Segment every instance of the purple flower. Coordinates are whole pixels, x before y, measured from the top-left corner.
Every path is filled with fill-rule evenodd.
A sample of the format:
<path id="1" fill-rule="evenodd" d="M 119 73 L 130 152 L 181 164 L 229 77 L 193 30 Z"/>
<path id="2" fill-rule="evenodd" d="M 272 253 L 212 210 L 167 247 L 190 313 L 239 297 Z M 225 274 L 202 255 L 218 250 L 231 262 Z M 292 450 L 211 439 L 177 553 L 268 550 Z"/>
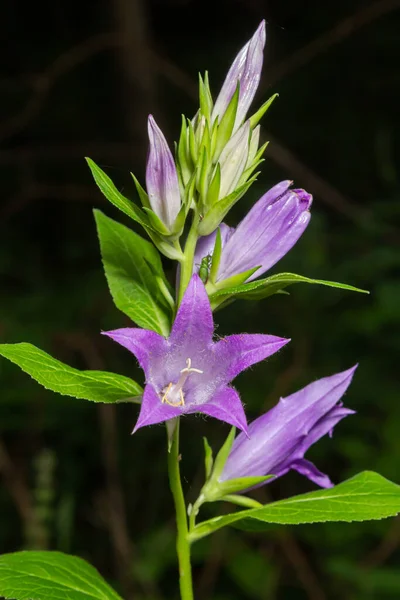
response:
<path id="1" fill-rule="evenodd" d="M 168 229 L 172 228 L 181 207 L 181 200 L 177 173 L 174 160 L 165 138 L 162 132 L 155 121 L 151 114 L 148 119 L 149 151 L 146 172 L 146 184 L 151 208 Z"/>
<path id="2" fill-rule="evenodd" d="M 238 107 L 233 132 L 237 129 L 244 120 L 258 87 L 260 79 L 263 61 L 263 51 L 266 39 L 265 24 L 263 20 L 253 36 L 241 50 L 236 57 L 228 73 L 214 106 L 212 114 L 213 122 L 217 117 L 221 120 L 236 89 L 238 82 L 240 86 Z"/>
<path id="3" fill-rule="evenodd" d="M 230 228 L 224 224 L 219 225 L 222 237 L 222 250 L 216 283 L 259 266 L 258 270 L 249 277 L 249 281 L 258 277 L 273 266 L 277 262 L 292 248 L 307 227 L 311 216 L 309 211 L 312 201 L 312 196 L 302 189 L 289 189 L 292 182 L 288 181 L 282 181 L 262 196 L 236 228 Z M 199 239 L 196 249 L 194 265 L 199 265 L 205 256 L 212 255 L 215 243 L 216 232 Z"/>
<path id="4" fill-rule="evenodd" d="M 136 328 L 126 328 L 104 333 L 132 352 L 136 357 L 146 376 L 146 382 L 140 414 L 134 431 L 144 426 L 169 420 L 180 415 L 200 412 L 226 422 L 246 431 L 247 425 L 243 407 L 237 391 L 228 384 L 243 370 L 273 354 L 290 340 L 273 336 L 257 334 L 248 334 L 232 335 L 214 342 L 212 338 L 214 326 L 211 308 L 204 285 L 197 275 L 193 275 L 177 313 L 169 338 L 167 339 L 152 331 Z"/>
<path id="5" fill-rule="evenodd" d="M 279 477 L 293 469 L 304 475 L 321 487 L 329 487 L 333 485 L 328 476 L 322 473 L 310 462 L 303 457 L 309 447 L 327 433 L 331 435 L 334 427 L 340 420 L 355 411 L 344 408 L 340 400 L 351 382 L 356 366 L 348 370 L 316 381 L 288 397 L 280 400 L 276 406 L 250 424 L 248 430 L 248 436 L 241 433 L 235 440 L 219 480 L 224 481 L 244 477 L 272 475 Z"/>

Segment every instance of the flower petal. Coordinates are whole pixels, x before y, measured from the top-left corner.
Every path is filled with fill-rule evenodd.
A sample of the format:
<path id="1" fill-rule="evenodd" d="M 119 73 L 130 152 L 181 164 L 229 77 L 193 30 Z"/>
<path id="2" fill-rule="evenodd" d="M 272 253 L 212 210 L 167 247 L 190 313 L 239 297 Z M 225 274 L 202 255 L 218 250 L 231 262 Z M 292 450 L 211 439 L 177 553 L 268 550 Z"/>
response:
<path id="1" fill-rule="evenodd" d="M 167 343 L 166 339 L 154 331 L 137 328 L 123 328 L 115 330 L 101 333 L 106 335 L 126 348 L 134 354 L 147 377 L 150 370 L 150 360 L 163 355 L 167 350 Z"/>
<path id="2" fill-rule="evenodd" d="M 218 276 L 218 281 L 222 280 L 260 265 L 260 268 L 248 280 L 255 279 L 270 268 L 290 250 L 305 230 L 310 220 L 309 208 L 313 197 L 302 190 L 301 193 L 288 190 L 287 186 L 291 182 L 283 182 L 262 196 L 239 225 L 231 237 L 223 250 Z M 279 196 L 280 190 L 286 187 L 286 191 Z"/>
<path id="3" fill-rule="evenodd" d="M 165 138 L 161 130 L 156 123 L 153 117 L 150 115 L 148 121 L 148 132 L 150 144 L 146 170 L 146 185 L 150 203 L 153 210 L 156 214 L 168 228 L 172 227 L 181 207 L 181 200 L 177 173 L 174 160 Z"/>
<path id="4" fill-rule="evenodd" d="M 152 385 L 146 385 L 144 391 L 139 417 L 132 433 L 134 433 L 140 428 L 145 426 L 163 422 L 178 416 L 182 414 L 182 407 L 175 407 L 162 402 L 160 397 L 155 390 Z"/>
<path id="5" fill-rule="evenodd" d="M 224 148 L 220 156 L 219 160 L 221 171 L 221 176 L 219 198 L 220 200 L 235 190 L 246 166 L 249 154 L 250 126 L 249 121 L 246 121 L 231 138 Z"/>
<path id="6" fill-rule="evenodd" d="M 234 426 L 241 430 L 246 434 L 247 432 L 247 422 L 243 406 L 238 393 L 233 387 L 225 387 L 215 394 L 210 401 L 205 404 L 196 406 L 192 406 L 188 412 L 194 413 L 199 412 L 205 414 Z"/>
<path id="7" fill-rule="evenodd" d="M 260 79 L 263 61 L 263 51 L 266 39 L 265 25 L 265 21 L 262 21 L 253 36 L 241 50 L 236 57 L 229 70 L 223 85 L 214 105 L 212 116 L 213 122 L 218 116 L 220 121 L 236 89 L 238 81 L 240 85 L 239 101 L 235 124 L 234 131 L 238 128 L 244 119 L 256 92 Z"/>
<path id="8" fill-rule="evenodd" d="M 306 450 L 321 437 L 332 430 L 336 423 L 352 412 L 338 403 L 349 385 L 356 367 L 314 382 L 301 390 L 283 399 L 274 407 L 249 425 L 249 439 L 242 433 L 235 439 L 220 480 L 249 476 L 260 476 L 272 474 L 278 477 L 285 474 L 292 468 L 308 468 L 307 477 L 313 475 L 316 482 L 321 475 L 311 471 L 309 463 L 302 463 Z M 319 479 L 328 485 L 328 480 Z"/>
<path id="9" fill-rule="evenodd" d="M 172 329 L 170 336 L 169 341 L 172 346 L 179 346 L 182 354 L 189 358 L 194 354 L 206 351 L 207 346 L 211 345 L 214 326 L 211 307 L 205 287 L 198 274 L 193 274 L 178 310 Z"/>
<path id="10" fill-rule="evenodd" d="M 215 353 L 217 363 L 230 365 L 226 371 L 227 381 L 231 381 L 242 371 L 274 354 L 291 340 L 271 335 L 257 334 L 237 334 L 223 338 L 215 344 Z"/>
<path id="11" fill-rule="evenodd" d="M 298 459 L 291 464 L 291 468 L 315 483 L 317 485 L 323 488 L 328 488 L 333 487 L 333 484 L 328 476 L 320 471 L 314 464 L 306 459 Z"/>

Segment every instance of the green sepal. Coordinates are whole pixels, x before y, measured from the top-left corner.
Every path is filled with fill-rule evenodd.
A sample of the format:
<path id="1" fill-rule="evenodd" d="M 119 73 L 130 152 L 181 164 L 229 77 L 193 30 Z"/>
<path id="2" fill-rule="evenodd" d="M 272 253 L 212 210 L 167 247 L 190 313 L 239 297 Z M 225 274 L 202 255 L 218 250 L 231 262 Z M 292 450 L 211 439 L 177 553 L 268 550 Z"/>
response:
<path id="1" fill-rule="evenodd" d="M 264 153 L 270 142 L 268 141 L 267 141 L 259 148 L 253 160 L 253 162 L 257 162 L 260 161 Z"/>
<path id="2" fill-rule="evenodd" d="M 192 166 L 190 163 L 191 159 L 188 152 L 188 145 L 187 124 L 186 119 L 184 115 L 182 115 L 182 122 L 180 136 L 179 141 L 177 147 L 177 154 L 179 170 L 181 174 L 184 186 L 186 185 L 190 178 L 193 170 Z"/>
<path id="3" fill-rule="evenodd" d="M 221 174 L 220 163 L 217 163 L 214 172 L 211 182 L 209 186 L 206 201 L 206 205 L 208 208 L 211 207 L 217 203 L 219 199 L 220 188 L 221 178 Z"/>
<path id="4" fill-rule="evenodd" d="M 247 508 L 258 508 L 262 507 L 262 504 L 252 498 L 242 495 L 229 494 L 229 495 L 224 496 L 219 500 L 223 501 L 228 502 Z"/>
<path id="5" fill-rule="evenodd" d="M 204 448 L 205 458 L 205 476 L 206 480 L 208 480 L 211 474 L 213 465 L 213 455 L 212 450 L 210 446 L 206 437 L 203 437 Z"/>
<path id="6" fill-rule="evenodd" d="M 180 237 L 184 228 L 185 223 L 188 210 L 188 206 L 185 200 L 182 204 L 171 230 L 171 239 L 176 241 Z"/>
<path id="7" fill-rule="evenodd" d="M 151 208 L 143 207 L 143 209 L 147 216 L 151 227 L 155 231 L 162 236 L 167 237 L 171 235 L 171 232 Z"/>
<path id="8" fill-rule="evenodd" d="M 212 305 L 216 302 L 219 304 L 228 298 L 239 297 L 244 299 L 257 300 L 265 298 L 282 291 L 286 287 L 295 283 L 305 283 L 322 285 L 345 290 L 368 294 L 368 291 L 346 284 L 339 283 L 331 281 L 314 279 L 290 273 L 281 273 L 267 278 L 219 290 L 210 295 L 210 301 Z"/>
<path id="9" fill-rule="evenodd" d="M 244 272 L 237 274 L 219 282 L 216 286 L 219 292 L 226 289 L 229 290 L 235 287 L 235 289 L 241 285 L 251 277 L 260 268 L 260 264 Z"/>
<path id="10" fill-rule="evenodd" d="M 266 160 L 262 158 L 258 160 L 253 162 L 251 166 L 246 169 L 242 174 L 238 182 L 239 186 L 243 185 L 249 178 L 252 174 L 252 173 Z"/>
<path id="11" fill-rule="evenodd" d="M 184 256 L 180 248 L 165 240 L 159 235 L 151 229 L 146 229 L 148 235 L 156 247 L 163 255 L 172 260 L 180 261 L 184 260 Z"/>
<path id="12" fill-rule="evenodd" d="M 210 135 L 210 156 L 213 157 L 213 161 L 214 159 L 215 153 L 218 134 L 218 131 L 219 121 L 217 117 L 213 122 Z"/>
<path id="13" fill-rule="evenodd" d="M 230 194 L 224 197 L 211 207 L 199 225 L 198 232 L 200 236 L 206 236 L 213 232 L 223 220 L 225 216 L 237 201 L 245 194 L 257 177 L 259 173 L 257 172 L 254 176 L 244 184 L 240 186 Z"/>
<path id="14" fill-rule="evenodd" d="M 131 201 L 120 193 L 112 181 L 91 159 L 86 157 L 86 160 L 96 183 L 103 195 L 115 206 L 136 222 L 142 225 L 146 230 L 152 228 L 144 212 Z"/>
<path id="15" fill-rule="evenodd" d="M 218 479 L 222 472 L 231 449 L 234 441 L 236 432 L 236 428 L 232 427 L 223 445 L 217 455 L 214 461 L 214 465 L 212 473 L 212 479 Z"/>
<path id="16" fill-rule="evenodd" d="M 251 488 L 259 485 L 264 483 L 270 479 L 274 478 L 274 475 L 267 475 L 269 476 L 264 476 L 244 477 L 225 481 L 219 482 L 219 487 L 220 491 L 223 496 L 247 490 Z"/>
<path id="17" fill-rule="evenodd" d="M 211 266 L 210 270 L 209 277 L 211 284 L 215 284 L 216 278 L 217 278 L 218 270 L 220 262 L 222 249 L 222 238 L 220 228 L 218 228 L 216 234 L 215 244 L 212 256 Z"/>
<path id="18" fill-rule="evenodd" d="M 147 208 L 151 209 L 151 206 L 148 195 L 144 188 L 143 188 L 138 180 L 135 175 L 131 172 L 132 177 L 138 194 L 143 207 L 147 207 Z"/>
<path id="19" fill-rule="evenodd" d="M 276 93 L 268 99 L 259 109 L 257 112 L 250 117 L 250 125 L 251 129 L 254 129 L 257 125 L 266 112 L 270 107 L 273 102 L 279 95 L 280 94 Z"/>
<path id="20" fill-rule="evenodd" d="M 183 204 L 185 208 L 185 211 L 186 217 L 188 213 L 190 208 L 191 208 L 194 197 L 196 185 L 196 175 L 197 175 L 196 171 L 194 171 L 187 185 L 186 185 L 184 197 Z"/>
<path id="21" fill-rule="evenodd" d="M 203 206 L 205 205 L 207 196 L 208 188 L 208 177 L 210 165 L 210 162 L 206 146 L 203 146 L 201 156 L 200 168 L 198 172 L 197 188 L 199 192 L 201 201 Z"/>
<path id="22" fill-rule="evenodd" d="M 213 103 L 209 85 L 208 72 L 205 72 L 204 80 L 199 72 L 199 96 L 200 110 L 207 120 L 208 123 L 211 118 L 211 112 L 213 107 Z"/>
<path id="23" fill-rule="evenodd" d="M 194 165 L 198 164 L 197 163 L 198 156 L 198 152 L 194 129 L 193 126 L 192 122 L 188 119 L 187 120 L 188 143 L 188 145 L 191 159 Z"/>
<path id="24" fill-rule="evenodd" d="M 236 118 L 239 99 L 240 87 L 239 82 L 224 114 L 220 120 L 217 132 L 216 146 L 212 161 L 217 161 L 223 149 L 229 140 L 232 134 Z"/>

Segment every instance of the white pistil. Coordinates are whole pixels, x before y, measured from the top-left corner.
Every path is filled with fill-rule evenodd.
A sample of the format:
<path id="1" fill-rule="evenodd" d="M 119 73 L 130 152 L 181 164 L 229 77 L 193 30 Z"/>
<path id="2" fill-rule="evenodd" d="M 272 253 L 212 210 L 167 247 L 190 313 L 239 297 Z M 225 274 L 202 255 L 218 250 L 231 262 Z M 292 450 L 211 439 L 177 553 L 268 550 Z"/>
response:
<path id="1" fill-rule="evenodd" d="M 162 390 L 163 395 L 161 399 L 161 403 L 166 403 L 172 406 L 183 406 L 185 403 L 184 398 L 183 387 L 187 379 L 191 373 L 203 374 L 202 370 L 191 367 L 191 359 L 187 357 L 186 363 L 186 367 L 180 371 L 181 374 L 176 384 L 170 383 Z M 173 400 L 175 396 L 179 396 L 177 400 Z"/>

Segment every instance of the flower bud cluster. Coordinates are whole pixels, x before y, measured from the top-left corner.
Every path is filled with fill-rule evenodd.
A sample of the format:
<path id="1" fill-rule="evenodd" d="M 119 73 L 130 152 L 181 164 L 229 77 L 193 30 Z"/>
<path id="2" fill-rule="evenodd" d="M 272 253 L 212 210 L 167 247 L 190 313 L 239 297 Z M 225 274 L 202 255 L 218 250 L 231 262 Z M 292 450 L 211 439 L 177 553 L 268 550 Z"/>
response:
<path id="1" fill-rule="evenodd" d="M 262 157 L 268 143 L 259 148 L 260 132 L 259 122 L 277 95 L 271 96 L 252 117 L 246 118 L 260 80 L 266 35 L 264 20 L 253 36 L 241 50 L 232 65 L 214 104 L 212 97 L 207 73 L 199 78 L 199 95 L 200 107 L 193 119 L 183 118 L 175 159 L 161 130 L 150 114 L 148 123 L 149 147 L 146 174 L 146 191 L 135 181 L 152 233 L 151 238 L 165 255 L 165 244 L 173 245 L 182 233 L 189 210 L 193 209 L 198 216 L 199 223 L 197 234 L 201 236 L 213 234 L 232 206 L 244 195 L 258 175 L 257 168 L 263 161 Z"/>

